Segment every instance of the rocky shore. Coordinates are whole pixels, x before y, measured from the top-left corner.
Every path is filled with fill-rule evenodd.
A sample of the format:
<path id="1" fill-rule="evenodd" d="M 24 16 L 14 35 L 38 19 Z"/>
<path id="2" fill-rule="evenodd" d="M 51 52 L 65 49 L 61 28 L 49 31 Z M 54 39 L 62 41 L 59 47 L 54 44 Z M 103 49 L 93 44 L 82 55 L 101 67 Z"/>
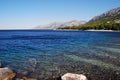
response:
<path id="1" fill-rule="evenodd" d="M 36 80 L 38 79 L 28 78 L 24 76 L 20 76 L 22 77 L 18 76 L 20 77 L 17 76 L 21 74 L 18 74 L 13 71 L 9 68 L 7 67 L 3 67 L 5 68 L 0 68 L 0 80 Z M 71 73 L 68 73 L 64 74 L 65 75 L 58 77 L 54 77 L 46 80 L 88 80 L 86 76 L 82 74 L 75 74 Z M 22 73 L 25 74 L 27 73 Z"/>
<path id="2" fill-rule="evenodd" d="M 0 80 L 12 80 L 15 76 L 16 74 L 10 69 L 6 67 L 4 68 L 0 68 Z"/>

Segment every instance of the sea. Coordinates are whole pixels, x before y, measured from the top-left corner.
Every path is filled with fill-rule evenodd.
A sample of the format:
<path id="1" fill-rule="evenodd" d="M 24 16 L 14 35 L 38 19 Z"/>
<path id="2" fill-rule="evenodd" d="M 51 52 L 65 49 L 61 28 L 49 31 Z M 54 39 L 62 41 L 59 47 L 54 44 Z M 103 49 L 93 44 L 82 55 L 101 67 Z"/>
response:
<path id="1" fill-rule="evenodd" d="M 8 67 L 16 72 L 20 75 L 26 76 L 31 78 L 42 79 L 47 79 L 54 76 L 61 76 L 66 73 L 73 73 L 84 74 L 91 78 L 92 80 L 92 77 L 97 80 L 101 80 L 108 79 L 112 80 L 114 77 L 118 77 L 114 80 L 120 80 L 120 32 L 116 32 L 96 31 L 90 31 L 60 30 L 0 30 L 0 64 L 4 67 Z"/>

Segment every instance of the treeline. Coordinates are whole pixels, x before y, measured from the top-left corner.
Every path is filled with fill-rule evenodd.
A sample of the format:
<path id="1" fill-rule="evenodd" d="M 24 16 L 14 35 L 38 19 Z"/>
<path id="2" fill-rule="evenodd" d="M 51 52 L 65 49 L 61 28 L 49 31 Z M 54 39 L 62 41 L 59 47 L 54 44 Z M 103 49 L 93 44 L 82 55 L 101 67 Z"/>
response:
<path id="1" fill-rule="evenodd" d="M 100 30 L 100 29 L 107 30 L 120 30 L 120 22 L 115 22 L 115 20 L 120 20 L 120 14 L 116 15 L 111 17 L 101 18 L 97 20 L 93 21 L 89 21 L 89 22 L 83 25 L 77 26 L 71 26 L 73 27 L 67 26 L 63 28 L 57 28 L 60 29 L 72 29 L 85 30 L 91 29 Z"/>
<path id="2" fill-rule="evenodd" d="M 85 30 L 93 29 L 98 30 L 102 29 L 105 30 L 120 30 L 120 23 L 111 23 L 107 22 L 109 23 L 96 23 L 86 24 L 79 26 L 73 26 L 71 27 L 67 26 L 63 28 L 57 28 L 60 29 L 72 29 Z"/>

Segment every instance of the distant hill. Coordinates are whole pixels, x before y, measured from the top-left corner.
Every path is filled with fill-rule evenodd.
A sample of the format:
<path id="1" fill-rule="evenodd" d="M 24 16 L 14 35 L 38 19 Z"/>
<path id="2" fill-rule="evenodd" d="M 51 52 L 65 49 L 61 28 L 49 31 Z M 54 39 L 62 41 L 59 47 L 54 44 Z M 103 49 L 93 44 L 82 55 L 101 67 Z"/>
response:
<path id="1" fill-rule="evenodd" d="M 84 21 L 72 20 L 73 21 L 65 22 L 56 22 L 45 25 L 40 25 L 34 28 L 37 29 L 56 29 L 60 27 L 61 28 L 65 27 L 66 26 L 78 26 L 86 23 L 86 21 Z"/>
<path id="2" fill-rule="evenodd" d="M 70 27 L 67 26 L 63 28 L 58 28 L 61 29 L 77 29 L 84 30 L 93 29 L 100 30 L 98 29 L 109 30 L 120 30 L 120 7 L 117 8 L 113 9 L 112 9 L 104 13 L 103 13 L 100 15 L 94 17 L 89 21 L 85 24 L 78 26 L 71 26 L 73 27 L 69 26 Z"/>

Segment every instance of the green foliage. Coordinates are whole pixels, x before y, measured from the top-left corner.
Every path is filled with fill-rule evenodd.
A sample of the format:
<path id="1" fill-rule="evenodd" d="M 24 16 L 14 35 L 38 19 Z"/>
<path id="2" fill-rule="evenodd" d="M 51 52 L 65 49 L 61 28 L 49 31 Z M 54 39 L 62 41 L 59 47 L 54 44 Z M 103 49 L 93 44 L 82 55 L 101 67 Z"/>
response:
<path id="1" fill-rule="evenodd" d="M 78 26 L 74 26 L 70 27 L 69 26 L 62 28 L 58 28 L 61 29 L 72 29 L 85 30 L 91 29 L 100 30 L 100 29 L 107 30 L 120 30 L 120 23 L 117 23 L 113 20 L 118 20 L 116 19 L 120 20 L 120 15 L 115 15 L 117 16 L 114 16 L 106 18 L 102 18 L 98 20 L 94 21 L 90 21 L 87 23 L 83 25 Z"/>

